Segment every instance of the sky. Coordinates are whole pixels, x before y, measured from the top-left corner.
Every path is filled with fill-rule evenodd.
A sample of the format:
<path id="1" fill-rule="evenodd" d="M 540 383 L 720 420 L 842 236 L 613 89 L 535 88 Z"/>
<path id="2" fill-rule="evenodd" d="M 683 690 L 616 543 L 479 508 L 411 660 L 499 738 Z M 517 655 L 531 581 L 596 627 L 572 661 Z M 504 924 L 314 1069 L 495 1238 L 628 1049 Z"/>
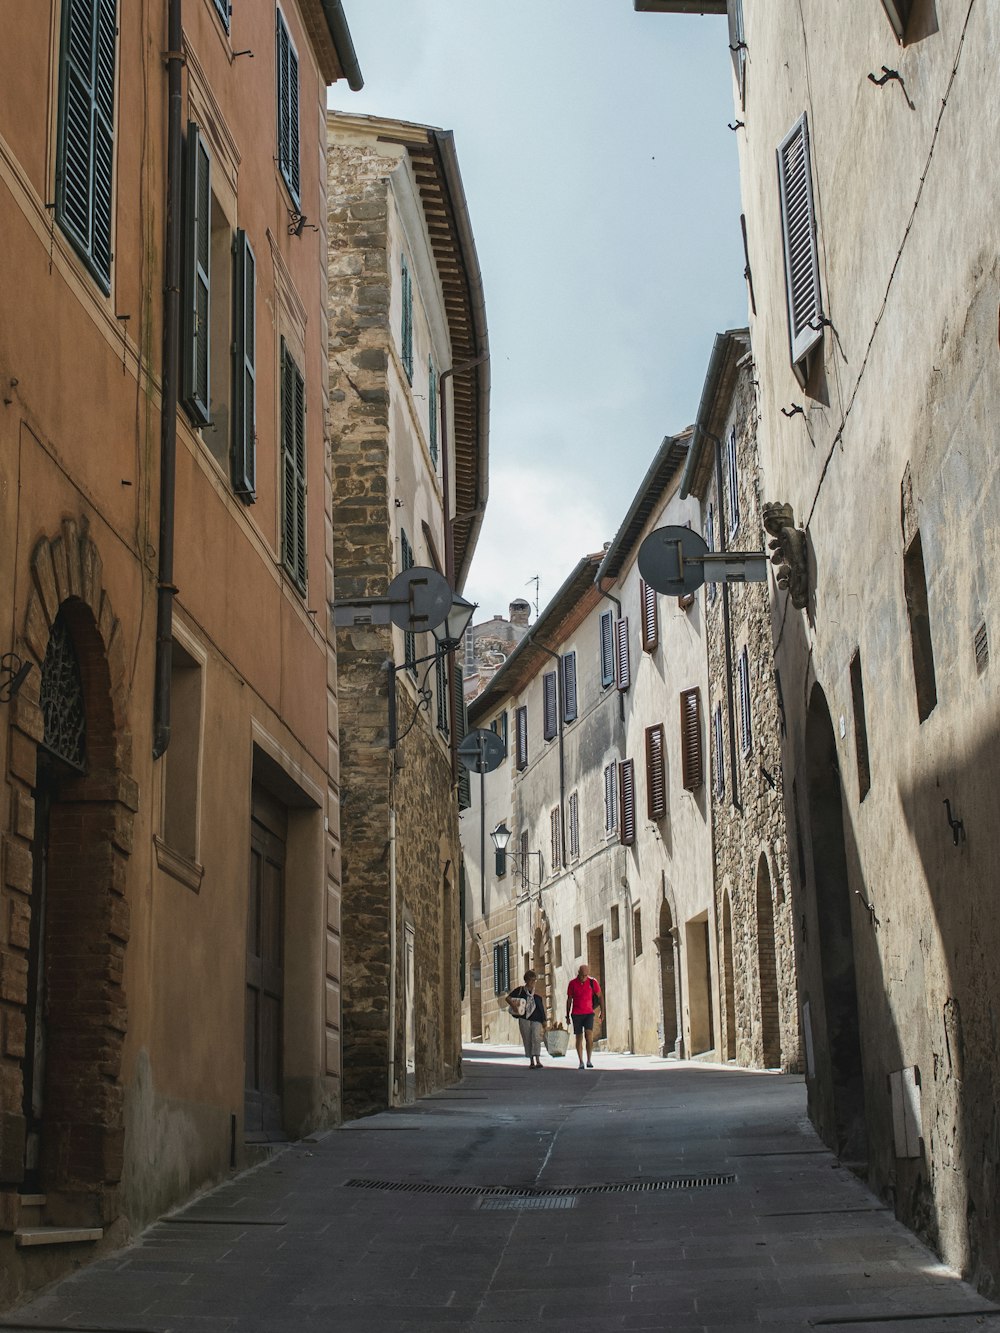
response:
<path id="1" fill-rule="evenodd" d="M 464 595 L 479 604 L 475 624 L 507 609 L 516 597 L 534 601 L 537 575 L 542 610 L 580 559 L 613 538 L 662 439 L 694 421 L 715 332 L 746 324 L 747 308 L 739 218 L 738 172 L 727 27 L 725 18 L 636 13 L 628 0 L 343 0 L 366 87 L 359 94 L 337 84 L 329 94 L 330 107 L 430 124 L 453 132 L 484 284 L 491 356 L 490 499 Z"/>

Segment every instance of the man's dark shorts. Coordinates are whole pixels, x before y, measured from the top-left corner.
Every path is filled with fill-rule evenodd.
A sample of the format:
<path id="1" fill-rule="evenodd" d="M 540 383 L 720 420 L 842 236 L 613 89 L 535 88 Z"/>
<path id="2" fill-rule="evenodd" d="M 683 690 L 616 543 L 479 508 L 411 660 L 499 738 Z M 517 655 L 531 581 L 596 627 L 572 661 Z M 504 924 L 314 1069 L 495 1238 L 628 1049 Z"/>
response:
<path id="1" fill-rule="evenodd" d="M 585 1031 L 592 1031 L 594 1022 L 594 1012 L 586 1014 L 573 1014 L 572 1017 L 574 1034 L 578 1035 Z"/>

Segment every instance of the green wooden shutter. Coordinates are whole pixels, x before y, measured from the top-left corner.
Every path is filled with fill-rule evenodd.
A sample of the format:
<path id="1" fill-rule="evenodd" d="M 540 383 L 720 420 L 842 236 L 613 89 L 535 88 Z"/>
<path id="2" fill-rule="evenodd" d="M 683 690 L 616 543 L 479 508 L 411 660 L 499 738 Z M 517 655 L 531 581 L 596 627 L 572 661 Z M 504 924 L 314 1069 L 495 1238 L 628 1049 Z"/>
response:
<path id="1" fill-rule="evenodd" d="M 66 0 L 63 6 L 56 183 L 56 219 L 107 295 L 110 291 L 116 37 L 117 33 L 116 0 Z"/>
<path id="2" fill-rule="evenodd" d="M 228 33 L 230 24 L 230 8 L 228 0 L 214 0 L 215 7 Z"/>
<path id="3" fill-rule="evenodd" d="M 255 501 L 256 424 L 255 419 L 256 384 L 255 379 L 255 258 L 244 231 L 238 230 L 235 243 L 234 282 L 234 356 L 233 375 L 234 393 L 232 449 L 231 453 L 233 489 L 247 504 Z"/>
<path id="4" fill-rule="evenodd" d="M 429 446 L 431 457 L 436 467 L 438 461 L 438 430 L 437 426 L 438 410 L 438 395 L 437 378 L 434 366 L 433 360 L 429 358 L 428 363 L 428 402 L 429 424 Z"/>
<path id="5" fill-rule="evenodd" d="M 184 209 L 184 271 L 181 400 L 191 419 L 202 426 L 210 423 L 210 299 L 211 285 L 210 262 L 211 236 L 211 159 L 204 141 L 195 123 L 189 121 L 186 148 L 186 173 Z"/>
<path id="6" fill-rule="evenodd" d="M 300 201 L 300 165 L 299 98 L 299 62 L 283 15 L 277 11 L 277 91 L 278 153 L 279 169 L 297 207 Z"/>
<path id="7" fill-rule="evenodd" d="M 305 459 L 305 384 L 302 376 L 283 339 L 281 349 L 282 370 L 281 374 L 282 468 L 282 527 L 282 561 L 295 584 L 304 595 L 306 588 L 306 482 Z"/>
<path id="8" fill-rule="evenodd" d="M 401 284 L 402 306 L 401 339 L 401 358 L 408 381 L 412 384 L 413 376 L 413 322 L 412 279 L 405 255 L 403 255 L 401 262 Z"/>
<path id="9" fill-rule="evenodd" d="M 437 727 L 446 737 L 449 733 L 448 683 L 447 660 L 445 654 L 439 654 L 435 660 L 436 680 L 436 697 Z"/>
<path id="10" fill-rule="evenodd" d="M 416 676 L 416 636 L 414 632 L 404 631 L 404 664 L 411 673 Z M 413 567 L 415 562 L 413 551 L 405 531 L 401 529 L 401 569 L 405 571 Z"/>

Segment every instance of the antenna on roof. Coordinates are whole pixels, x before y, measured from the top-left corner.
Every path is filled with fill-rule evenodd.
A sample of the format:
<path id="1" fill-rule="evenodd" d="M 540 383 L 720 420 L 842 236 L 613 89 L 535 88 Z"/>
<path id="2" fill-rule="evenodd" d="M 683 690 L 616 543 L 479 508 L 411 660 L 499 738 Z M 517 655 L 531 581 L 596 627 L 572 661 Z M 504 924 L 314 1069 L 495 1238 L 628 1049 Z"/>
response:
<path id="1" fill-rule="evenodd" d="M 534 604 L 535 617 L 537 621 L 539 614 L 539 596 L 540 576 L 536 575 L 528 579 L 525 586 L 533 584 L 535 589 Z"/>

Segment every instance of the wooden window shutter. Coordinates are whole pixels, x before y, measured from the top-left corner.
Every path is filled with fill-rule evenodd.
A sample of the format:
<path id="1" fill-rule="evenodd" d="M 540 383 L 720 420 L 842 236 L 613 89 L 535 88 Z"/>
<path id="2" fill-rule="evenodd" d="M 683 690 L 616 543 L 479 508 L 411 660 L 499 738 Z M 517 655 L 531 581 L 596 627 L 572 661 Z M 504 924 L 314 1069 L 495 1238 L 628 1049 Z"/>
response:
<path id="1" fill-rule="evenodd" d="M 228 0 L 214 0 L 215 7 L 227 31 L 229 30 L 230 24 L 230 8 Z"/>
<path id="2" fill-rule="evenodd" d="M 526 768 L 528 760 L 527 706 L 522 706 L 516 709 L 515 717 L 516 725 L 516 766 L 519 771 Z"/>
<path id="3" fill-rule="evenodd" d="M 709 505 L 706 518 L 705 538 L 709 551 L 715 551 L 714 507 Z M 718 585 L 714 582 L 706 582 L 706 595 L 708 604 L 712 604 L 716 599 Z"/>
<path id="4" fill-rule="evenodd" d="M 297 207 L 300 201 L 300 140 L 299 117 L 299 62 L 283 15 L 277 11 L 277 64 L 278 158 L 281 174 Z"/>
<path id="5" fill-rule="evenodd" d="M 729 43 L 741 106 L 745 101 L 746 63 L 746 51 L 742 0 L 728 0 Z"/>
<path id="6" fill-rule="evenodd" d="M 404 631 L 404 664 L 411 673 L 416 674 L 416 634 L 409 631 Z M 408 570 L 414 566 L 414 554 L 405 530 L 401 530 L 400 536 L 401 548 L 401 567 L 402 571 Z"/>
<path id="7" fill-rule="evenodd" d="M 436 693 L 437 729 L 447 737 L 449 733 L 448 702 L 448 683 L 447 660 L 445 654 L 439 654 L 435 661 L 436 679 Z"/>
<path id="8" fill-rule="evenodd" d="M 555 807 L 550 812 L 551 858 L 551 864 L 553 871 L 560 869 L 562 864 L 561 851 L 561 820 L 559 807 Z"/>
<path id="9" fill-rule="evenodd" d="M 56 180 L 56 219 L 106 295 L 110 292 L 114 135 L 115 74 L 117 23 L 116 0 L 64 0 L 62 23 Z"/>
<path id="10" fill-rule="evenodd" d="M 613 613 L 609 610 L 601 614 L 600 621 L 600 649 L 601 683 L 602 687 L 606 687 L 612 684 L 615 678 L 614 659 L 614 642 Z"/>
<path id="11" fill-rule="evenodd" d="M 408 382 L 412 385 L 413 375 L 413 311 L 412 278 L 405 254 L 401 257 L 401 285 L 402 307 L 401 338 L 401 358 Z"/>
<path id="12" fill-rule="evenodd" d="M 642 646 L 644 651 L 651 652 L 658 646 L 658 618 L 657 595 L 655 589 L 644 580 L 640 580 L 640 592 L 642 608 Z"/>
<path id="13" fill-rule="evenodd" d="M 578 714 L 577 668 L 575 651 L 563 654 L 562 661 L 563 687 L 563 717 L 565 722 L 570 722 L 576 719 Z"/>
<path id="14" fill-rule="evenodd" d="M 255 502 L 256 426 L 255 323 L 255 258 L 244 231 L 240 230 L 236 233 L 234 275 L 235 299 L 235 325 L 233 374 L 234 396 L 232 448 L 231 455 L 233 489 L 247 503 Z"/>
<path id="15" fill-rule="evenodd" d="M 457 661 L 453 661 L 451 676 L 453 724 L 455 729 L 455 745 L 459 745 L 467 733 L 467 707 L 464 695 L 464 669 Z M 463 811 L 471 807 L 471 783 L 470 770 L 459 763 L 458 778 L 458 810 Z"/>
<path id="16" fill-rule="evenodd" d="M 630 665 L 628 617 L 623 617 L 615 623 L 615 682 L 619 691 L 626 691 L 630 685 Z"/>
<path id="17" fill-rule="evenodd" d="M 543 674 L 543 736 L 544 740 L 550 740 L 557 734 L 558 726 L 557 675 L 554 671 Z"/>
<path id="18" fill-rule="evenodd" d="M 211 158 L 197 125 L 189 121 L 187 134 L 184 215 L 184 273 L 181 390 L 181 400 L 190 417 L 199 425 L 210 423 L 210 317 L 211 285 L 210 262 L 211 238 Z"/>
<path id="19" fill-rule="evenodd" d="M 738 487 L 738 472 L 736 432 L 734 427 L 730 432 L 727 443 L 727 483 L 729 510 L 729 518 L 728 533 L 729 537 L 734 536 L 740 525 L 740 513 Z"/>
<path id="20" fill-rule="evenodd" d="M 686 790 L 695 791 L 703 785 L 703 762 L 700 713 L 700 693 L 697 687 L 680 692 L 681 747 L 682 751 L 682 785 Z"/>
<path id="21" fill-rule="evenodd" d="M 522 830 L 519 839 L 520 861 L 520 867 L 523 883 L 527 885 L 529 878 L 528 870 L 529 864 L 528 830 Z"/>
<path id="22" fill-rule="evenodd" d="M 617 810 L 617 764 L 613 762 L 604 768 L 605 822 L 605 831 L 608 835 L 616 830 L 618 821 Z"/>
<path id="23" fill-rule="evenodd" d="M 748 650 L 744 648 L 739 661 L 738 670 L 738 676 L 740 707 L 740 727 L 741 751 L 744 756 L 749 756 L 752 748 L 752 731 L 750 686 Z"/>
<path id="24" fill-rule="evenodd" d="M 300 592 L 305 593 L 307 568 L 306 547 L 305 392 L 305 382 L 283 339 L 281 346 L 282 499 L 282 561 Z"/>
<path id="25" fill-rule="evenodd" d="M 632 845 L 635 840 L 636 825 L 635 814 L 634 760 L 626 759 L 619 764 L 620 794 L 620 840 L 623 845 Z"/>
<path id="26" fill-rule="evenodd" d="M 436 466 L 438 462 L 438 382 L 433 360 L 429 358 L 428 363 L 428 414 L 429 448 L 432 460 Z"/>
<path id="27" fill-rule="evenodd" d="M 655 821 L 661 820 L 666 814 L 666 785 L 664 729 L 661 723 L 645 729 L 646 748 L 647 798 L 648 817 Z"/>
<path id="28" fill-rule="evenodd" d="M 807 117 L 804 113 L 778 148 L 778 173 L 785 267 L 791 362 L 801 383 L 805 382 L 807 374 L 806 358 L 823 336 L 819 321 L 822 311 L 815 217 L 813 198 Z"/>
<path id="29" fill-rule="evenodd" d="M 577 792 L 573 792 L 569 798 L 569 856 L 573 858 L 578 857 L 580 853 L 579 818 L 579 798 Z"/>
<path id="30" fill-rule="evenodd" d="M 713 718 L 714 756 L 715 764 L 715 794 L 721 800 L 725 795 L 725 752 L 722 713 L 721 704 L 717 704 Z"/>

